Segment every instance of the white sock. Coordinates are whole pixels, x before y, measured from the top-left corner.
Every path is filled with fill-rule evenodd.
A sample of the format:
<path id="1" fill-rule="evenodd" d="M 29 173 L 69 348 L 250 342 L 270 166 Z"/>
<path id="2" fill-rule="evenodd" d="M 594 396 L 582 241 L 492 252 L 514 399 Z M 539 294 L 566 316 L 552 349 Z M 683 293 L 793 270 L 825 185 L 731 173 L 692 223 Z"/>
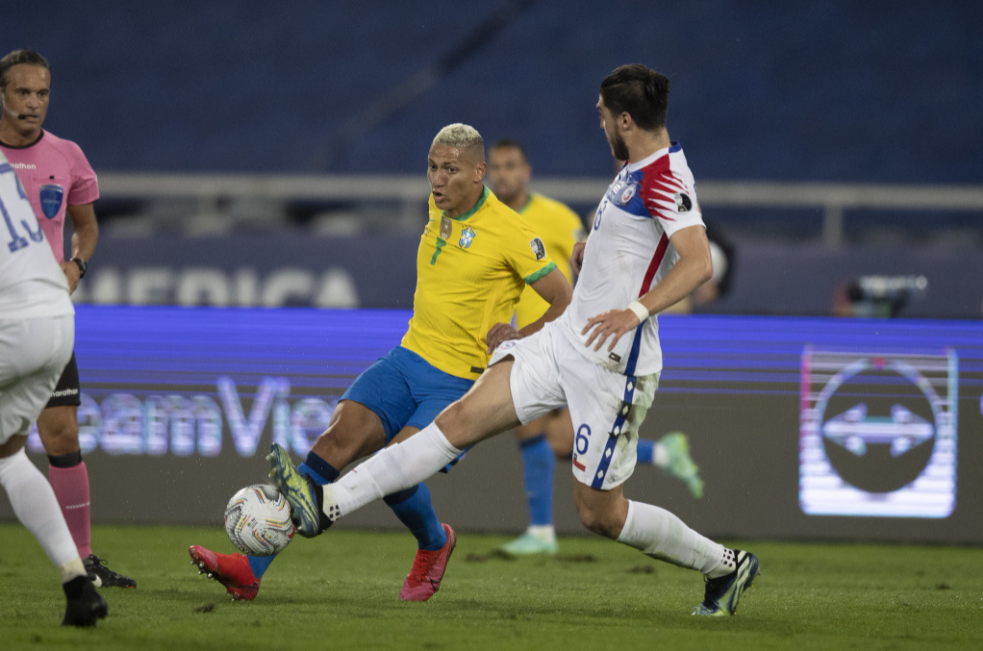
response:
<path id="1" fill-rule="evenodd" d="M 42 474 L 28 459 L 22 448 L 14 455 L 0 459 L 0 483 L 6 491 L 10 502 L 17 517 L 37 539 L 51 560 L 62 574 L 62 582 L 86 574 L 76 546 L 51 486 Z"/>
<path id="2" fill-rule="evenodd" d="M 338 481 L 323 487 L 323 511 L 333 521 L 385 496 L 414 486 L 427 479 L 456 458 L 462 451 L 452 446 L 434 422 L 402 443 L 386 448 L 358 466 Z"/>
<path id="3" fill-rule="evenodd" d="M 653 460 L 653 465 L 659 468 L 666 468 L 669 464 L 669 453 L 665 446 L 660 442 L 656 442 L 654 447 Z"/>
<path id="4" fill-rule="evenodd" d="M 676 516 L 667 510 L 641 502 L 629 501 L 628 515 L 617 541 L 638 549 L 647 555 L 686 568 L 695 569 L 712 578 L 730 573 L 736 568 L 731 550 L 699 534 L 687 526 Z"/>

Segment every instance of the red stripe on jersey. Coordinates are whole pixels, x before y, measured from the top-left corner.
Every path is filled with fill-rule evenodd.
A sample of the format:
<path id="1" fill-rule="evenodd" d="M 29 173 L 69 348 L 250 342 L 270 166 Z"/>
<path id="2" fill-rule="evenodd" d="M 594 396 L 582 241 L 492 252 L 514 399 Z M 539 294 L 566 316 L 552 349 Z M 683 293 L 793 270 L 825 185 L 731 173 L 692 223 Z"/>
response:
<path id="1" fill-rule="evenodd" d="M 650 183 L 649 186 L 653 191 L 657 190 L 661 190 L 670 194 L 671 196 L 679 192 L 685 192 L 686 190 L 684 186 L 676 183 L 667 183 L 665 177 L 661 179 L 655 180 Z"/>
<path id="2" fill-rule="evenodd" d="M 645 168 L 640 191 L 649 214 L 653 217 L 670 221 L 676 220 L 665 213 L 674 212 L 676 207 L 673 197 L 676 193 L 686 192 L 685 184 L 672 173 L 670 157 L 668 153 Z M 664 193 L 670 194 L 667 198 Z"/>
<path id="3" fill-rule="evenodd" d="M 645 295 L 649 290 L 653 278 L 657 270 L 661 265 L 664 259 L 669 243 L 669 239 L 664 231 L 652 259 L 646 271 L 639 294 L 639 298 Z"/>

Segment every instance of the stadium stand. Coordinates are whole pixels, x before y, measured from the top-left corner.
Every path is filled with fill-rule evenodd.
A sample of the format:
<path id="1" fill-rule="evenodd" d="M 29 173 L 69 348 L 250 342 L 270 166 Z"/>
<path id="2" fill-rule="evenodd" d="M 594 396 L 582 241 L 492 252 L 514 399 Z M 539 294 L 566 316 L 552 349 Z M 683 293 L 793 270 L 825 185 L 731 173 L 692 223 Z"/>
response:
<path id="1" fill-rule="evenodd" d="M 516 4 L 499 30 L 480 47 L 460 49 L 450 70 L 435 69 L 433 86 L 332 159 L 323 155 L 343 134 L 338 132 L 388 90 L 430 67 L 509 3 L 300 3 L 287 12 L 255 0 L 147 7 L 95 1 L 42 24 L 31 20 L 30 6 L 14 4 L 4 10 L 4 42 L 45 52 L 54 65 L 58 95 L 75 98 L 72 110 L 54 110 L 47 126 L 80 142 L 98 170 L 409 173 L 422 169 L 421 154 L 436 128 L 451 121 L 472 122 L 491 138 L 507 134 L 525 141 L 538 169 L 553 175 L 607 175 L 610 161 L 592 107 L 600 78 L 625 60 L 640 60 L 667 73 L 675 83 L 670 121 L 673 136 L 684 143 L 698 178 L 923 183 L 978 183 L 983 134 L 977 115 L 983 99 L 983 9 L 979 3 L 914 1 L 901 4 L 834 2 L 805 6 L 779 2 L 634 3 L 546 2 Z M 386 15 L 386 20 L 365 21 L 367 15 Z"/>

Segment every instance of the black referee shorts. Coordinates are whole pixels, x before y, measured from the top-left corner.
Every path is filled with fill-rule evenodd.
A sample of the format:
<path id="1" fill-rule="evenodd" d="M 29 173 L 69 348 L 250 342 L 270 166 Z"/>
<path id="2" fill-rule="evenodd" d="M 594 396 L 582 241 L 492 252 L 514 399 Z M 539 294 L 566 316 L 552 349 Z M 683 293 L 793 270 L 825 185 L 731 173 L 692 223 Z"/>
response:
<path id="1" fill-rule="evenodd" d="M 73 406 L 77 407 L 81 404 L 80 395 L 80 382 L 78 369 L 74 350 L 71 357 L 65 368 L 45 408 L 60 406 Z"/>

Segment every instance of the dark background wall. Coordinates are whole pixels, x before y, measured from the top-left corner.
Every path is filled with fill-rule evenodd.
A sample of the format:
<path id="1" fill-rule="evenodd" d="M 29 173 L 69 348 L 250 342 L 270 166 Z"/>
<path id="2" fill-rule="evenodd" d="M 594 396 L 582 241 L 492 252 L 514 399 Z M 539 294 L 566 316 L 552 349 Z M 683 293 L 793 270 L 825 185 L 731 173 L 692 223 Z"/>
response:
<path id="1" fill-rule="evenodd" d="M 464 3 L 442 0 L 427 2 L 217 2 L 122 3 L 105 1 L 5 4 L 0 30 L 2 49 L 35 48 L 51 59 L 55 75 L 48 128 L 81 144 L 97 170 L 230 170 L 288 172 L 313 171 L 382 173 L 422 171 L 429 142 L 440 126 L 457 121 L 472 123 L 490 140 L 509 135 L 524 140 L 539 174 L 607 176 L 611 159 L 594 110 L 600 80 L 617 65 L 638 61 L 665 72 L 673 82 L 670 134 L 684 144 L 697 179 L 785 179 L 925 183 L 978 183 L 983 171 L 979 153 L 983 147 L 983 4 L 958 0 L 792 2 L 717 0 L 696 3 L 559 1 Z"/>

